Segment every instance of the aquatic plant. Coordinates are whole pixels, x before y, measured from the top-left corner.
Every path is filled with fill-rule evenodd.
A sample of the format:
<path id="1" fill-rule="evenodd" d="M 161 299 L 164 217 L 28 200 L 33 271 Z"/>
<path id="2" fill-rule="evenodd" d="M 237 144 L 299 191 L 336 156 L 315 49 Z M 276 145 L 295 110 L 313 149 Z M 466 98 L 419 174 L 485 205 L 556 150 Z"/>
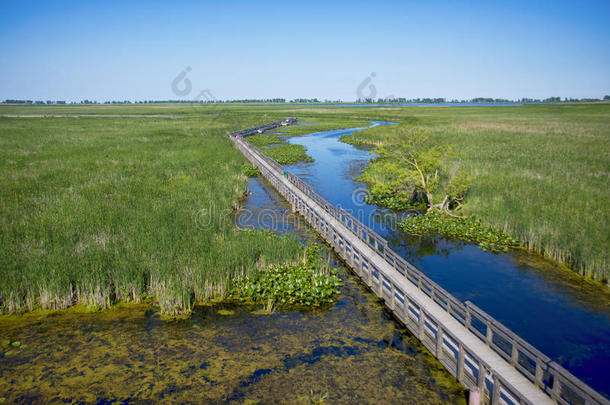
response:
<path id="1" fill-rule="evenodd" d="M 307 149 L 301 145 L 291 144 L 283 145 L 274 146 L 262 149 L 265 154 L 273 159 L 280 164 L 292 164 L 298 162 L 311 162 L 314 160 L 306 153 Z"/>
<path id="2" fill-rule="evenodd" d="M 425 208 L 422 204 L 412 200 L 412 196 L 407 193 L 394 189 L 391 185 L 379 183 L 370 185 L 364 199 L 367 204 L 382 206 L 394 211 L 402 211 L 410 209 L 421 209 Z"/>
<path id="3" fill-rule="evenodd" d="M 460 218 L 450 217 L 439 211 L 430 211 L 423 215 L 412 215 L 400 221 L 398 226 L 405 232 L 414 235 L 439 234 L 445 237 L 459 239 L 471 243 L 475 243 L 484 250 L 488 250 L 496 252 L 501 251 L 506 251 L 511 247 L 515 247 L 519 246 L 519 241 L 500 231 L 494 230 L 488 226 L 483 225 L 480 221 L 470 218 Z"/>
<path id="4" fill-rule="evenodd" d="M 271 265 L 254 274 L 236 279 L 233 288 L 230 292 L 229 296 L 243 301 L 259 303 L 266 303 L 269 308 L 273 307 L 273 303 L 282 306 L 298 305 L 307 306 L 319 306 L 333 301 L 338 293 L 341 280 L 335 271 L 327 266 L 321 258 L 319 245 L 311 245 L 306 250 L 302 261 L 295 264 L 289 264 Z"/>
<path id="5" fill-rule="evenodd" d="M 246 137 L 247 141 L 256 146 L 261 147 L 271 145 L 284 144 L 287 142 L 284 140 L 279 138 L 277 134 L 268 134 L 264 134 L 254 135 Z"/>
<path id="6" fill-rule="evenodd" d="M 300 404 L 315 405 L 325 405 L 330 397 L 329 392 L 320 393 L 316 392 L 312 389 L 310 389 L 309 393 L 300 397 L 297 402 Z"/>

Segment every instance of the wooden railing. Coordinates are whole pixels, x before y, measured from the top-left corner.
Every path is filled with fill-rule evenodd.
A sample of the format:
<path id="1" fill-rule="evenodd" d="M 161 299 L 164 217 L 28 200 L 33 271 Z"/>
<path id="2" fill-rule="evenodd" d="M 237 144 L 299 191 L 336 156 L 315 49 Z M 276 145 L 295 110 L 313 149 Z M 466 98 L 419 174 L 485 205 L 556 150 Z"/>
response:
<path id="1" fill-rule="evenodd" d="M 268 130 L 287 125 L 292 125 L 297 122 L 297 118 L 288 118 L 281 121 L 277 121 L 259 126 L 246 129 L 235 132 L 232 136 L 238 136 L 245 137 L 259 133 L 262 133 Z"/>
<path id="2" fill-rule="evenodd" d="M 320 216 L 317 212 L 320 208 L 334 218 L 381 257 L 397 272 L 438 305 L 536 386 L 559 404 L 610 404 L 608 400 L 500 323 L 470 302 L 461 302 L 389 248 L 386 240 L 343 209 L 336 207 L 315 192 L 313 188 L 297 176 L 284 171 L 283 167 L 241 137 L 233 137 L 235 144 L 253 164 L 258 166 L 262 174 L 306 219 L 309 223 L 386 303 L 395 314 L 423 343 L 465 387 L 479 386 L 490 403 L 532 404 L 531 402 L 490 367 L 483 358 L 472 352 L 435 317 L 404 292 L 392 275 L 386 274 L 378 268 L 372 260 L 349 243 L 350 238 Z M 301 198 L 283 181 L 286 180 L 313 201 L 316 206 Z M 261 161 L 265 162 L 271 169 L 261 165 Z"/>

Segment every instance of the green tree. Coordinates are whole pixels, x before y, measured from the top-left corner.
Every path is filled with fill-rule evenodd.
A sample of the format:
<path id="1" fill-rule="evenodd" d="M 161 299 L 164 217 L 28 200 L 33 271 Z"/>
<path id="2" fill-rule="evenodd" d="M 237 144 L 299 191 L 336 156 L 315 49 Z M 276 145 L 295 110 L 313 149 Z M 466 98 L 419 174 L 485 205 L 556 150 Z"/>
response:
<path id="1" fill-rule="evenodd" d="M 376 150 L 386 172 L 391 176 L 402 191 L 411 195 L 413 200 L 425 203 L 430 211 L 435 209 L 443 211 L 454 216 L 450 211 L 460 209 L 470 187 L 470 176 L 461 170 L 451 174 L 446 169 L 446 159 L 452 153 L 452 148 L 436 144 L 432 139 L 427 131 L 418 129 L 398 129 L 395 135 L 399 141 L 381 145 Z M 446 178 L 445 186 L 441 185 L 441 178 Z"/>

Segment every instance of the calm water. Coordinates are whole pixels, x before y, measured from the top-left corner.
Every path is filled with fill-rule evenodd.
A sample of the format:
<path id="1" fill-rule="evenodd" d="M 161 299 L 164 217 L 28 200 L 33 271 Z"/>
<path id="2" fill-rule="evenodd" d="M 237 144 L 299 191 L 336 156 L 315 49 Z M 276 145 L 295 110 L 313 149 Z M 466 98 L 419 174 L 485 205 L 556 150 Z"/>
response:
<path id="1" fill-rule="evenodd" d="M 610 294 L 606 288 L 582 281 L 579 277 L 536 255 L 517 250 L 504 254 L 495 254 L 482 251 L 478 247 L 440 238 L 427 237 L 422 238 L 405 235 L 395 229 L 395 216 L 387 211 L 363 202 L 363 184 L 353 180 L 373 156 L 369 152 L 338 141 L 341 135 L 353 133 L 355 129 L 316 133 L 287 139 L 291 143 L 304 145 L 316 162 L 291 165 L 288 170 L 300 176 L 313 186 L 317 192 L 331 202 L 349 211 L 388 240 L 393 248 L 421 269 L 425 274 L 459 299 L 471 301 L 597 390 L 610 395 Z"/>

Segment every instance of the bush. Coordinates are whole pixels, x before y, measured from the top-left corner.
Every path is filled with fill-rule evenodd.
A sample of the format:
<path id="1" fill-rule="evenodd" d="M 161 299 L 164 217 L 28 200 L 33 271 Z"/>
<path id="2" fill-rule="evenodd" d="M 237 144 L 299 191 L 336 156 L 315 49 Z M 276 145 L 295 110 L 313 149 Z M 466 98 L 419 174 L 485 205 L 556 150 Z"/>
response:
<path id="1" fill-rule="evenodd" d="M 479 221 L 469 218 L 455 218 L 446 216 L 438 211 L 431 211 L 424 215 L 416 215 L 408 217 L 399 222 L 399 226 L 404 232 L 415 235 L 420 235 L 436 233 L 445 237 L 461 239 L 470 243 L 477 243 L 482 250 L 499 251 L 506 251 L 511 247 L 519 246 L 519 242 L 503 232 L 494 230 L 492 228 L 485 226 Z"/>
<path id="2" fill-rule="evenodd" d="M 289 264 L 273 265 L 261 270 L 256 276 L 247 276 L 236 280 L 230 294 L 234 298 L 247 302 L 260 303 L 266 303 L 270 302 L 282 305 L 294 305 L 317 306 L 332 302 L 340 291 L 341 280 L 333 269 L 329 269 L 322 259 L 320 253 L 320 247 L 315 244 L 306 249 L 304 261 L 297 264 Z"/>

